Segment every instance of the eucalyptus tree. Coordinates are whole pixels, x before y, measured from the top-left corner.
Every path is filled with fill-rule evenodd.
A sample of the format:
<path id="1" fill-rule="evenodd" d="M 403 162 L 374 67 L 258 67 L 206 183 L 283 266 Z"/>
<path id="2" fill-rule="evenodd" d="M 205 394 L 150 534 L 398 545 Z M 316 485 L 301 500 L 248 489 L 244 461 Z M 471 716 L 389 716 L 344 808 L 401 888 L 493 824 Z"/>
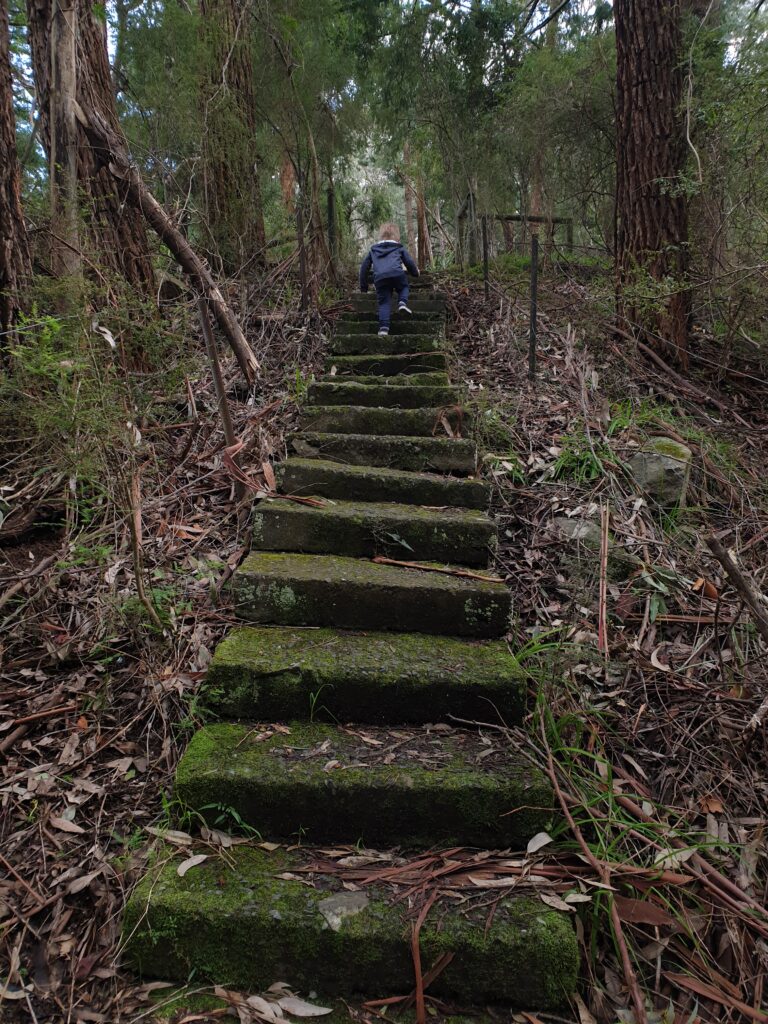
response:
<path id="1" fill-rule="evenodd" d="M 31 271 L 30 252 L 21 203 L 21 176 L 17 148 L 10 48 L 9 21 L 7 0 L 0 0 L 0 331 L 4 335 L 12 328 L 22 307 L 22 295 Z M 0 353 L 4 346 L 0 343 Z"/>

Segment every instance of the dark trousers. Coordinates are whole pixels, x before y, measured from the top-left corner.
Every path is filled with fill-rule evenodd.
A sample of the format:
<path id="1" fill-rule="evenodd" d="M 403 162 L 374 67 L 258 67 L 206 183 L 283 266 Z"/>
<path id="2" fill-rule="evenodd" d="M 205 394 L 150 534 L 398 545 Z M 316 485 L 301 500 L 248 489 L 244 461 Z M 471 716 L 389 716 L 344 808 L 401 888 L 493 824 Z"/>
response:
<path id="1" fill-rule="evenodd" d="M 407 276 L 403 271 L 400 275 L 381 279 L 375 283 L 375 287 L 378 304 L 378 314 L 379 326 L 389 328 L 391 317 L 391 297 L 393 291 L 397 292 L 398 303 L 407 303 L 409 294 L 409 288 Z"/>

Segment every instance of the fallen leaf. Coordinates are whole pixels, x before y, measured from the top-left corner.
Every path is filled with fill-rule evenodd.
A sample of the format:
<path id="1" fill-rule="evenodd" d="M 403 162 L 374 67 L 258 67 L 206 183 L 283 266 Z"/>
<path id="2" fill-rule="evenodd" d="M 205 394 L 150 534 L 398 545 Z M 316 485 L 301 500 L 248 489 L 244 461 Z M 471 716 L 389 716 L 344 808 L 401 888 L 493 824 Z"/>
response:
<path id="1" fill-rule="evenodd" d="M 517 885 L 520 877 L 492 878 L 473 875 L 469 875 L 469 880 L 472 884 L 481 888 L 509 888 Z"/>
<path id="2" fill-rule="evenodd" d="M 266 461 L 262 463 L 262 470 L 268 489 L 273 492 L 277 492 L 277 485 L 273 467 L 269 462 Z"/>
<path id="3" fill-rule="evenodd" d="M 314 1017 L 323 1016 L 332 1012 L 332 1008 L 327 1008 L 314 1005 L 294 996 L 286 996 L 280 998 L 278 1001 L 279 1006 L 285 1011 L 293 1016 L 300 1017 Z"/>
<path id="4" fill-rule="evenodd" d="M 531 854 L 536 852 L 553 841 L 551 836 L 545 832 L 539 832 L 530 840 L 527 846 L 527 852 Z"/>
<path id="5" fill-rule="evenodd" d="M 724 813 L 725 808 L 721 800 L 716 796 L 710 794 L 700 798 L 699 802 L 702 809 L 705 813 L 715 814 Z"/>
<path id="6" fill-rule="evenodd" d="M 50 817 L 49 822 L 50 826 L 54 828 L 68 833 L 77 834 L 83 834 L 86 830 L 73 822 L 60 817 Z"/>
<path id="7" fill-rule="evenodd" d="M 622 922 L 647 924 L 659 927 L 664 926 L 671 926 L 675 924 L 675 920 L 666 910 L 650 900 L 636 899 L 615 895 L 614 904 Z"/>
<path id="8" fill-rule="evenodd" d="M 186 859 L 177 866 L 177 875 L 182 878 L 190 869 L 202 863 L 209 858 L 207 854 L 197 854 Z"/>
<path id="9" fill-rule="evenodd" d="M 574 907 L 565 902 L 565 901 L 555 894 L 539 893 L 539 897 L 542 902 L 556 910 L 574 913 L 575 911 Z"/>
<path id="10" fill-rule="evenodd" d="M 768 1023 L 768 1014 L 726 994 L 714 986 L 687 975 L 669 972 L 664 972 L 664 976 L 674 984 L 693 992 L 706 999 L 710 999 L 725 1006 L 737 1009 L 743 1014 L 762 1024 Z"/>
<path id="11" fill-rule="evenodd" d="M 153 826 L 147 826 L 146 831 L 155 836 L 175 845 L 191 845 L 192 841 L 191 835 L 180 831 L 169 829 L 164 829 Z"/>

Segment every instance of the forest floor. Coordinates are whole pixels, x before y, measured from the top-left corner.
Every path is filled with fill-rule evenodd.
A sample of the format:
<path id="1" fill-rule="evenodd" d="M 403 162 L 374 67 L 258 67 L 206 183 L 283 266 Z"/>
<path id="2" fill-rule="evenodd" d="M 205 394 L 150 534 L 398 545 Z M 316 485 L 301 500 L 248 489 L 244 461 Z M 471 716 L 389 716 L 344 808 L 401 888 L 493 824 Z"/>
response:
<path id="1" fill-rule="evenodd" d="M 528 310 L 525 275 L 511 272 L 494 280 L 489 303 L 475 281 L 447 280 L 451 335 L 457 348 L 458 380 L 469 383 L 501 527 L 498 565 L 515 591 L 514 647 L 531 678 L 531 713 L 521 731 L 491 723 L 502 741 L 520 748 L 547 770 L 570 820 L 536 856 L 536 879 L 548 879 L 548 898 L 570 909 L 583 947 L 583 985 L 571 1016 L 515 1015 L 519 1021 L 726 1021 L 765 1020 L 763 980 L 768 964 L 765 833 L 768 811 L 766 727 L 748 725 L 768 694 L 768 666 L 750 613 L 703 541 L 712 532 L 737 553 L 742 570 L 762 589 L 768 539 L 768 407 L 764 369 L 754 355 L 734 356 L 724 374 L 712 338 L 697 334 L 692 371 L 684 381 L 610 334 L 610 283 L 545 272 L 540 301 L 539 367 L 535 387 L 526 378 Z M 120 921 L 126 894 L 142 873 L 154 835 L 171 828 L 181 844 L 188 842 L 169 796 L 176 759 L 202 718 L 195 696 L 214 646 L 233 620 L 225 585 L 247 548 L 247 526 L 223 447 L 212 389 L 199 352 L 190 362 L 187 388 L 156 419 L 141 422 L 140 471 L 134 474 L 131 531 L 123 502 L 108 500 L 74 522 L 58 495 L 70 485 L 52 470 L 19 456 L 3 470 L 6 501 L 25 493 L 50 509 L 49 523 L 26 530 L 0 548 L 0 746 L 4 758 L 0 834 L 0 913 L 3 1019 L 48 1022 L 151 1020 L 163 990 L 139 982 L 119 964 Z M 227 370 L 237 433 L 245 444 L 239 458 L 257 486 L 269 486 L 263 463 L 278 458 L 339 306 L 317 321 L 295 312 L 246 324 L 263 365 L 263 386 L 246 399 Z M 687 508 L 664 516 L 647 505 L 622 469 L 622 461 L 650 434 L 681 437 L 694 451 L 695 471 Z M 601 569 L 600 548 L 577 551 L 552 529 L 555 517 L 590 518 L 642 563 L 619 582 Z M 136 593 L 136 564 L 142 565 L 153 615 Z"/>

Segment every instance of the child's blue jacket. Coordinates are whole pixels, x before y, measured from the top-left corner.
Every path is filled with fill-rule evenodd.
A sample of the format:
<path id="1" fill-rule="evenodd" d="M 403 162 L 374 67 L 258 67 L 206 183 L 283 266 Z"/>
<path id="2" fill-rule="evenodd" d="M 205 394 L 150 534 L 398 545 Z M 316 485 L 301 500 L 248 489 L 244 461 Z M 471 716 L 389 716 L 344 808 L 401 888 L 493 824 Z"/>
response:
<path id="1" fill-rule="evenodd" d="M 385 278 L 399 277 L 403 272 L 403 266 L 414 278 L 419 275 L 418 267 L 404 246 L 399 242 L 392 240 L 382 240 L 373 245 L 361 264 L 359 277 L 360 289 L 363 293 L 368 290 L 368 273 L 372 267 L 374 283 Z"/>

